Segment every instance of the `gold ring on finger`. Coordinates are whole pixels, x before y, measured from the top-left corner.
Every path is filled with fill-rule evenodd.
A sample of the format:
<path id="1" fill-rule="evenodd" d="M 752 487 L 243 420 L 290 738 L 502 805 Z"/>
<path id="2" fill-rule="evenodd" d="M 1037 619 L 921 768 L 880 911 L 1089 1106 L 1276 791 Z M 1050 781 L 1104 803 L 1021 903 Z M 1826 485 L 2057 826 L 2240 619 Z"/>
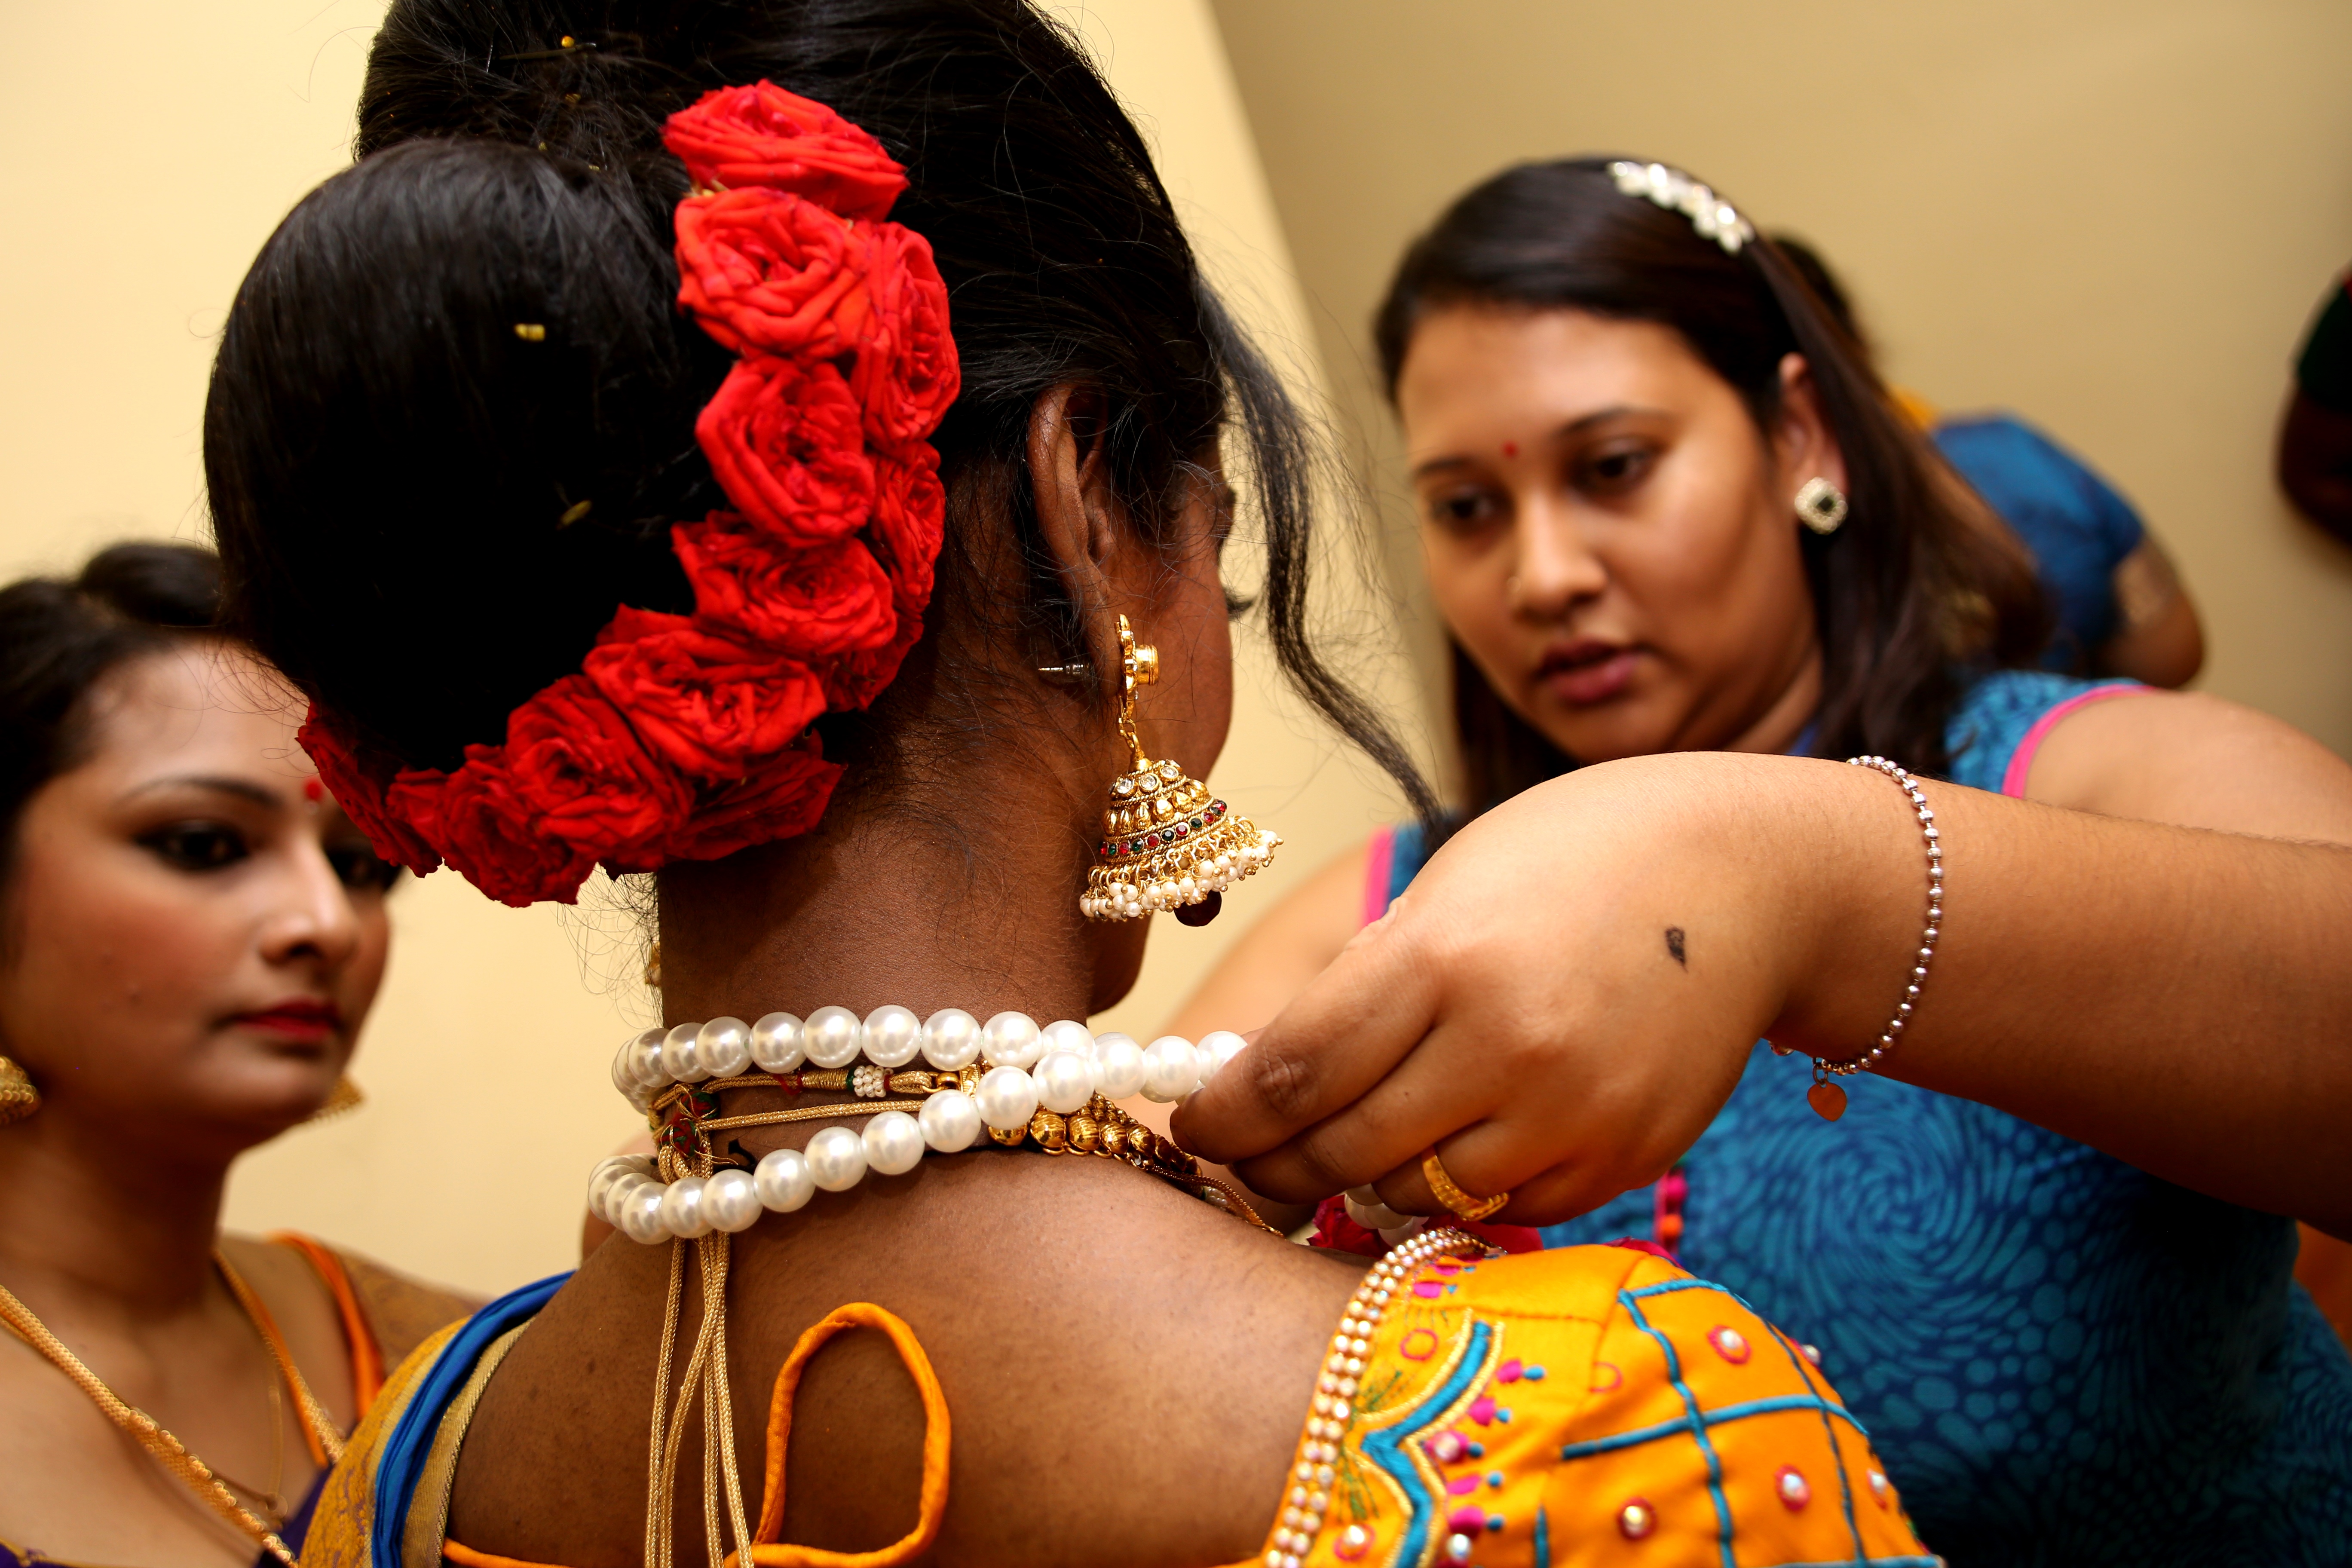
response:
<path id="1" fill-rule="evenodd" d="M 1470 1194 L 1457 1184 L 1445 1170 L 1433 1148 L 1425 1157 L 1422 1164 L 1422 1171 L 1433 1193 L 1442 1204 L 1462 1220 L 1472 1223 L 1481 1222 L 1501 1210 L 1509 1201 L 1510 1194 L 1507 1191 L 1484 1198 Z"/>

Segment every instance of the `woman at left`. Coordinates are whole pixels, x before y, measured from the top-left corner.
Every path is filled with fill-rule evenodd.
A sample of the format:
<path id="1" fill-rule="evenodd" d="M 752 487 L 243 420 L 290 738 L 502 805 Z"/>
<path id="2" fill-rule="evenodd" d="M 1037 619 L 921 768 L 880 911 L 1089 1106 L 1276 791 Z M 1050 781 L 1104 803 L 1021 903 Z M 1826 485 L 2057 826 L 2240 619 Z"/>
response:
<path id="1" fill-rule="evenodd" d="M 388 868 L 325 791 L 294 738 L 297 710 L 273 671 L 212 631 L 220 574 L 210 552 L 175 544 L 122 544 L 98 553 L 75 580 L 27 579 L 0 589 L 0 1568 L 42 1562 L 215 1568 L 293 1561 L 315 1486 L 382 1380 L 415 1342 L 474 1304 L 301 1237 L 224 1236 L 218 1215 L 228 1167 L 240 1153 L 356 1097 L 343 1076 L 386 964 Z"/>

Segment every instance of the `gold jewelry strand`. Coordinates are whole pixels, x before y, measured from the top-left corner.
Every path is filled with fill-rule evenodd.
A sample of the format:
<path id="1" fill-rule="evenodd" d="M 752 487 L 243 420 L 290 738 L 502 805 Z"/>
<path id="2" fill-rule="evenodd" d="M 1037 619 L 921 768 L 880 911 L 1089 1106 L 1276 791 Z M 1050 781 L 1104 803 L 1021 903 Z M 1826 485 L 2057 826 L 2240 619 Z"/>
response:
<path id="1" fill-rule="evenodd" d="M 249 1537 L 287 1568 L 298 1568 L 296 1557 L 276 1532 L 237 1500 L 215 1472 L 152 1417 L 120 1398 L 39 1321 L 12 1292 L 0 1286 L 0 1321 L 66 1374 L 113 1424 L 135 1440 L 169 1472 L 225 1521 Z"/>
<path id="2" fill-rule="evenodd" d="M 213 1252 L 214 1262 L 231 1292 L 254 1324 L 287 1387 L 292 1392 L 305 1427 L 323 1459 L 323 1468 L 330 1468 L 342 1458 L 347 1440 L 313 1393 L 294 1361 L 267 1306 L 232 1266 L 225 1254 L 216 1246 Z"/>

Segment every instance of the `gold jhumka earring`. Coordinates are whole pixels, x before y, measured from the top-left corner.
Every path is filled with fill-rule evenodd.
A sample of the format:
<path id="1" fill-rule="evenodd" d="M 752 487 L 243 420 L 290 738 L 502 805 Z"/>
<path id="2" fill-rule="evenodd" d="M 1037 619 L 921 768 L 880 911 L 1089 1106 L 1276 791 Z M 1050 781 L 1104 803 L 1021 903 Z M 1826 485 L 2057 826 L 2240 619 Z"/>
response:
<path id="1" fill-rule="evenodd" d="M 0 1127 L 29 1118 L 40 1109 L 41 1098 L 36 1086 L 21 1067 L 10 1058 L 0 1057 Z"/>
<path id="2" fill-rule="evenodd" d="M 1139 743 L 1135 720 L 1137 689 L 1158 680 L 1158 649 L 1137 646 L 1128 618 L 1118 619 L 1123 685 L 1118 728 L 1131 753 L 1132 769 L 1111 783 L 1103 839 L 1079 909 L 1088 920 L 1131 920 L 1167 909 L 1187 926 L 1203 926 L 1217 916 L 1225 887 L 1270 863 L 1282 837 L 1236 816 L 1172 761 L 1153 762 Z"/>

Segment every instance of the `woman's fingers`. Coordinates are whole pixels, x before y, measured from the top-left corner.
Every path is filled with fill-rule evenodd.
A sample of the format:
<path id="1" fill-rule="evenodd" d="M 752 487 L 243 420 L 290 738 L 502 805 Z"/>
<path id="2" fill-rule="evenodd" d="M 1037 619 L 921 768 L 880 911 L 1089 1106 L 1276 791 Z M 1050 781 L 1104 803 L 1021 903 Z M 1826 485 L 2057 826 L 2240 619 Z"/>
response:
<path id="1" fill-rule="evenodd" d="M 1439 978 L 1391 918 L 1367 931 L 1208 1085 L 1177 1109 L 1171 1126 L 1180 1143 L 1201 1157 L 1236 1167 L 1255 1185 L 1252 1159 L 1283 1146 L 1364 1095 L 1412 1051 L 1429 1027 L 1438 1002 Z M 1294 1158 L 1275 1167 L 1294 1173 L 1283 1186 L 1257 1188 L 1277 1197 L 1297 1190 L 1310 1163 Z M 1353 1150 L 1335 1146 L 1327 1155 L 1359 1169 Z M 1390 1167 L 1391 1160 L 1358 1176 L 1359 1183 Z M 1336 1190 L 1325 1184 L 1314 1196 Z"/>
<path id="2" fill-rule="evenodd" d="M 1333 1113 L 1241 1165 L 1255 1188 L 1303 1200 L 1375 1182 L 1400 1167 L 1416 1162 L 1433 1142 L 1494 1113 L 1496 1084 L 1492 1075 L 1460 1069 L 1461 1051 L 1442 1028 L 1418 1041 L 1385 1076 Z"/>

